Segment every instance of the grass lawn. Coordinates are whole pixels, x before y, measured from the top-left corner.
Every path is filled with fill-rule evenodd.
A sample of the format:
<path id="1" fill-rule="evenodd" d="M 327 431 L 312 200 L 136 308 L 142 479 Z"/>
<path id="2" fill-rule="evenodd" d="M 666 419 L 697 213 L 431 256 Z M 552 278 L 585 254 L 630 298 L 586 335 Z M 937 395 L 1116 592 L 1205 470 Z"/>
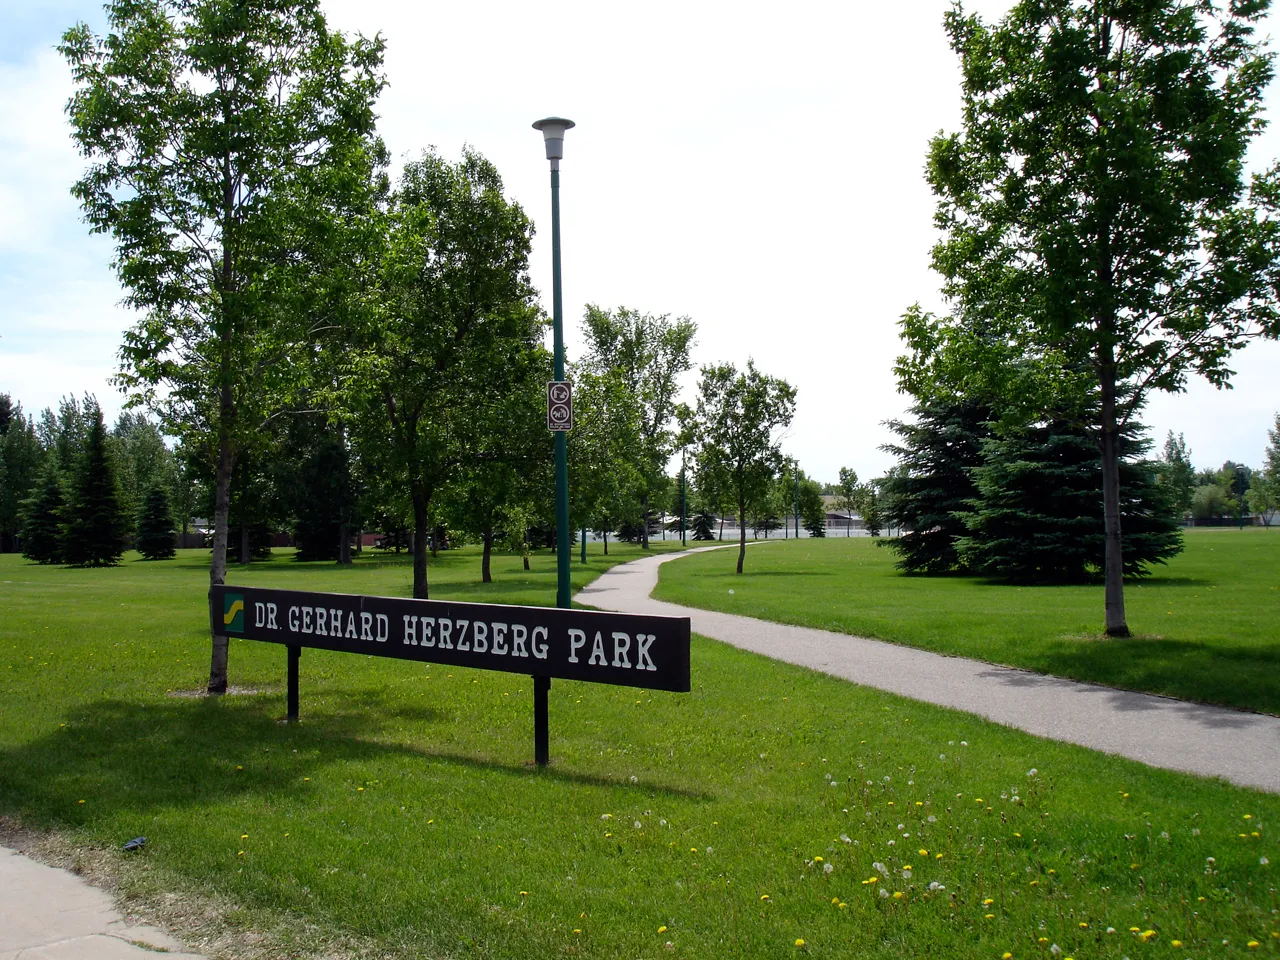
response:
<path id="1" fill-rule="evenodd" d="M 126 902 L 222 940 L 221 955 L 549 958 L 776 957 L 1133 958 L 1258 956 L 1280 954 L 1280 797 L 1142 767 L 819 675 L 694 637 L 692 693 L 669 694 L 556 680 L 551 689 L 551 768 L 532 769 L 531 682 L 519 676 L 306 650 L 302 662 L 302 723 L 282 724 L 284 653 L 277 645 L 232 641 L 231 682 L 266 692 L 215 699 L 171 696 L 201 686 L 207 672 L 206 570 L 195 555 L 101 571 L 42 568 L 0 556 L 0 813 L 34 830 L 51 830 L 118 881 Z M 440 597 L 547 602 L 553 594 L 552 560 L 540 554 L 529 578 L 514 558 L 495 559 L 495 585 L 478 585 L 478 556 L 463 550 L 432 565 L 433 592 Z M 407 593 L 410 571 L 404 562 L 359 561 L 352 569 L 275 562 L 232 573 L 237 582 L 360 592 Z M 149 838 L 141 854 L 121 854 L 119 844 L 139 834 Z M 756 565 L 773 548 L 752 548 Z"/>
<path id="2" fill-rule="evenodd" d="M 699 554 L 662 567 L 656 598 L 691 606 L 877 638 L 940 652 L 1118 687 L 1280 714 L 1280 530 L 1244 529 L 1186 530 L 1185 551 L 1145 580 L 1126 583 L 1125 599 L 1132 640 L 1109 640 L 1102 635 L 1103 591 L 1101 586 L 1009 586 L 974 577 L 922 577 L 901 575 L 894 567 L 896 554 L 866 538 L 785 541 L 749 548 L 744 575 L 734 574 L 734 551 Z"/>

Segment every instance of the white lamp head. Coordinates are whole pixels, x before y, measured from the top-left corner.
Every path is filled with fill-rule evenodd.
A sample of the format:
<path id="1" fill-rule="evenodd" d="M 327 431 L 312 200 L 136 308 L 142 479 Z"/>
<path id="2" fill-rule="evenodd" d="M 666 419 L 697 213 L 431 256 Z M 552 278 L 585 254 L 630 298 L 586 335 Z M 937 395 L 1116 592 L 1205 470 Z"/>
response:
<path id="1" fill-rule="evenodd" d="M 563 141 L 565 131 L 575 126 L 573 121 L 557 117 L 549 117 L 533 123 L 533 128 L 543 133 L 547 160 L 557 161 L 563 158 Z"/>

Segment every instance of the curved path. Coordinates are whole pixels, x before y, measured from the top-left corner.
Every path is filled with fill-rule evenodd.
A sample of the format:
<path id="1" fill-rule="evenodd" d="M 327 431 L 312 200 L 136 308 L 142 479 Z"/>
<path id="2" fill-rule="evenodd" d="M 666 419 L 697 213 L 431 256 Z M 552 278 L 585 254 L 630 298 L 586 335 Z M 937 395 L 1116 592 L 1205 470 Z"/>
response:
<path id="1" fill-rule="evenodd" d="M 1129 758 L 1156 767 L 1225 779 L 1235 784 L 1280 793 L 1280 718 L 1104 687 L 848 635 L 690 608 L 651 599 L 661 565 L 686 553 L 650 557 L 612 568 L 576 595 L 578 602 L 604 610 L 690 617 L 694 632 L 753 652 L 925 702 L 965 711 L 1037 735 Z"/>

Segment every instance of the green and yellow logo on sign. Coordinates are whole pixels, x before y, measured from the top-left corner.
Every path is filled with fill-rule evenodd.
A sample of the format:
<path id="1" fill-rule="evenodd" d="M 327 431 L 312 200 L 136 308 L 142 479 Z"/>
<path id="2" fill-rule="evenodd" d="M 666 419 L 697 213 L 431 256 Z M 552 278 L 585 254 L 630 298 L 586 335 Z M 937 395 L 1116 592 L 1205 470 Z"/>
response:
<path id="1" fill-rule="evenodd" d="M 244 629 L 244 616 L 245 604 L 243 595 L 228 593 L 224 595 L 224 604 L 223 619 L 224 627 L 228 632 L 243 633 Z"/>

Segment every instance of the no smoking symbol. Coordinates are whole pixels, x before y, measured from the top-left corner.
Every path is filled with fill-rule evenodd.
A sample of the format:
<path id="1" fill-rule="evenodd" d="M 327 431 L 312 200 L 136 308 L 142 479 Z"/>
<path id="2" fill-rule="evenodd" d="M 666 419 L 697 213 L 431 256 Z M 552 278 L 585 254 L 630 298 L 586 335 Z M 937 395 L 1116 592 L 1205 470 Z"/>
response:
<path id="1" fill-rule="evenodd" d="M 571 383 L 563 381 L 553 381 L 548 383 L 547 402 L 547 419 L 548 429 L 554 432 L 561 432 L 571 430 L 573 425 L 572 396 Z"/>

